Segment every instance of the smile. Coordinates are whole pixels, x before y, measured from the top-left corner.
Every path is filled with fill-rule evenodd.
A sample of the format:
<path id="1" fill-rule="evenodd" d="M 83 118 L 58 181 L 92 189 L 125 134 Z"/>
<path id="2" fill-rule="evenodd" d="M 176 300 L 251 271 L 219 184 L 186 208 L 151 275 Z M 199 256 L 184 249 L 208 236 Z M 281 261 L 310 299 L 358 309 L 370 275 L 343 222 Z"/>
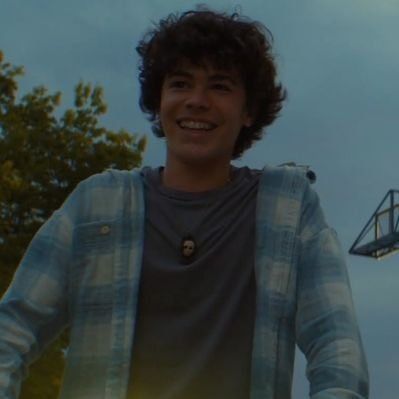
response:
<path id="1" fill-rule="evenodd" d="M 217 125 L 213 123 L 209 122 L 185 119 L 183 120 L 176 121 L 180 128 L 186 129 L 199 130 L 209 131 L 217 127 Z"/>

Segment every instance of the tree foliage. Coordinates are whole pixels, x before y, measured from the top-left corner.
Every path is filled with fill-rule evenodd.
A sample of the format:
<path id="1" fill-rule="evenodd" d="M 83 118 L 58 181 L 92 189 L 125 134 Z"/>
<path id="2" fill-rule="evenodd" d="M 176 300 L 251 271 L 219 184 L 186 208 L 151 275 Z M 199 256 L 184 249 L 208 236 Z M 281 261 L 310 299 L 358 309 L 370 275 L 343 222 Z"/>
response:
<path id="1" fill-rule="evenodd" d="M 56 111 L 60 103 L 61 93 L 49 94 L 45 86 L 37 87 L 17 100 L 18 87 L 17 80 L 23 73 L 23 69 L 6 62 L 0 52 L 0 258 L 2 263 L 14 266 L 22 254 L 35 231 L 60 205 L 80 180 L 108 168 L 129 169 L 140 165 L 145 145 L 145 138 L 140 138 L 124 130 L 114 132 L 100 125 L 98 118 L 106 112 L 102 88 L 80 82 L 75 89 L 75 107 L 66 110 L 61 116 L 57 117 Z"/>
<path id="2" fill-rule="evenodd" d="M 81 82 L 75 88 L 75 97 L 74 106 L 62 112 L 58 109 L 61 101 L 61 93 L 50 94 L 44 86 L 36 87 L 26 94 L 19 98 L 18 93 L 18 80 L 24 73 L 23 69 L 5 61 L 3 54 L 0 50 L 0 294 L 4 291 L 10 280 L 19 260 L 37 229 L 62 203 L 78 182 L 95 173 L 101 172 L 108 168 L 129 169 L 140 166 L 146 142 L 145 137 L 140 138 L 123 129 L 116 132 L 108 129 L 100 124 L 99 119 L 107 111 L 102 88 Z M 55 354 L 54 350 L 59 352 L 62 342 L 55 342 L 53 351 L 44 356 L 42 371 L 32 371 L 39 379 L 42 373 L 48 382 L 39 395 L 40 385 L 33 382 L 30 389 L 25 387 L 23 396 L 37 399 L 52 398 L 56 396 L 52 385 L 58 386 L 60 377 L 56 372 L 51 376 L 53 362 L 60 362 L 60 353 Z"/>

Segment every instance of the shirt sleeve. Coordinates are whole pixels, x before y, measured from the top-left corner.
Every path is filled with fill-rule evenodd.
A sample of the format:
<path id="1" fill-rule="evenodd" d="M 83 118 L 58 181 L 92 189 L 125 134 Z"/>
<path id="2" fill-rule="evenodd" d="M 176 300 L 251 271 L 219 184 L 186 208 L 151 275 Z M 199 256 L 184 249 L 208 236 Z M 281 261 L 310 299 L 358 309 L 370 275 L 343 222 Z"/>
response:
<path id="1" fill-rule="evenodd" d="M 26 375 L 28 365 L 39 356 L 45 345 L 59 334 L 67 324 L 68 320 L 67 301 L 67 273 L 72 244 L 72 224 L 70 220 L 69 210 L 74 203 L 71 197 L 38 231 L 29 246 L 17 270 L 9 287 L 0 302 L 0 397 L 4 399 L 15 399 L 19 396 L 21 381 Z"/>
<path id="2" fill-rule="evenodd" d="M 346 267 L 345 258 L 338 240 L 336 232 L 326 224 L 317 194 L 308 186 L 305 192 L 300 227 L 300 242 L 297 295 L 296 337 L 298 345 L 307 358 L 307 368 L 306 372 L 310 383 L 310 398 L 315 399 L 331 399 L 368 398 L 369 386 L 367 365 L 354 310 L 351 290 Z"/>

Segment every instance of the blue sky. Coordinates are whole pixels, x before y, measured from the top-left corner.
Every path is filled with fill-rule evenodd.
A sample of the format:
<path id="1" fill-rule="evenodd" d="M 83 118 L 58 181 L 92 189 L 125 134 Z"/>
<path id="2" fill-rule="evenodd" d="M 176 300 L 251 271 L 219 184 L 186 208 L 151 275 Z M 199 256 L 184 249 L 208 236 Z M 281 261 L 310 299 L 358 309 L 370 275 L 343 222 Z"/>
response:
<path id="1" fill-rule="evenodd" d="M 265 24 L 275 37 L 274 47 L 281 81 L 287 89 L 289 97 L 277 122 L 268 130 L 264 140 L 248 151 L 237 165 L 247 165 L 258 168 L 265 164 L 278 164 L 289 160 L 311 165 L 318 175 L 316 186 L 328 220 L 337 231 L 346 252 L 389 188 L 399 189 L 397 166 L 399 142 L 399 78 L 399 53 L 397 45 L 399 34 L 399 4 L 397 0 L 313 0 L 293 1 L 247 0 L 240 3 L 216 0 L 211 3 L 213 8 L 226 11 L 239 7 L 244 14 Z M 137 60 L 135 49 L 138 40 L 153 22 L 173 11 L 187 10 L 197 3 L 192 1 L 130 0 L 65 0 L 0 0 L 0 48 L 12 63 L 25 66 L 26 76 L 21 82 L 21 92 L 42 83 L 52 91 L 63 91 L 63 106 L 71 106 L 74 86 L 80 79 L 104 86 L 109 111 L 103 122 L 112 129 L 124 128 L 148 136 L 148 146 L 144 163 L 155 167 L 164 162 L 164 143 L 152 136 L 149 124 L 138 108 Z M 347 255 L 348 267 L 360 326 L 369 362 L 372 396 L 381 399 L 395 398 L 399 389 L 399 352 L 397 338 L 399 334 L 399 255 L 379 261 Z M 299 354 L 295 379 L 294 398 L 304 398 L 308 388 L 304 373 L 304 360 Z"/>

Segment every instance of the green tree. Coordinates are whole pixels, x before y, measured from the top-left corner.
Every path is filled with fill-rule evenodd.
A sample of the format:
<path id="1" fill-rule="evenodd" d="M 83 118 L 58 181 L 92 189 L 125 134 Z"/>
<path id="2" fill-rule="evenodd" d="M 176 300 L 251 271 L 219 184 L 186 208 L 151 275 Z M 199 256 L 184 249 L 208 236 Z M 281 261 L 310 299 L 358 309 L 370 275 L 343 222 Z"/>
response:
<path id="1" fill-rule="evenodd" d="M 61 93 L 50 94 L 46 88 L 42 86 L 33 89 L 18 99 L 18 78 L 24 74 L 23 67 L 17 67 L 5 61 L 0 50 L 0 296 L 7 287 L 21 257 L 34 234 L 41 225 L 62 203 L 78 182 L 95 173 L 101 172 L 108 168 L 129 169 L 140 166 L 146 143 L 145 136 L 139 137 L 123 129 L 115 132 L 100 125 L 99 117 L 106 113 L 107 108 L 103 98 L 103 88 L 80 82 L 75 88 L 75 106 L 61 113 L 58 109 L 61 101 Z M 57 396 L 63 368 L 63 357 L 61 351 L 67 344 L 66 334 L 56 341 L 40 360 L 31 367 L 30 375 L 23 387 L 21 398 L 49 399 Z"/>

